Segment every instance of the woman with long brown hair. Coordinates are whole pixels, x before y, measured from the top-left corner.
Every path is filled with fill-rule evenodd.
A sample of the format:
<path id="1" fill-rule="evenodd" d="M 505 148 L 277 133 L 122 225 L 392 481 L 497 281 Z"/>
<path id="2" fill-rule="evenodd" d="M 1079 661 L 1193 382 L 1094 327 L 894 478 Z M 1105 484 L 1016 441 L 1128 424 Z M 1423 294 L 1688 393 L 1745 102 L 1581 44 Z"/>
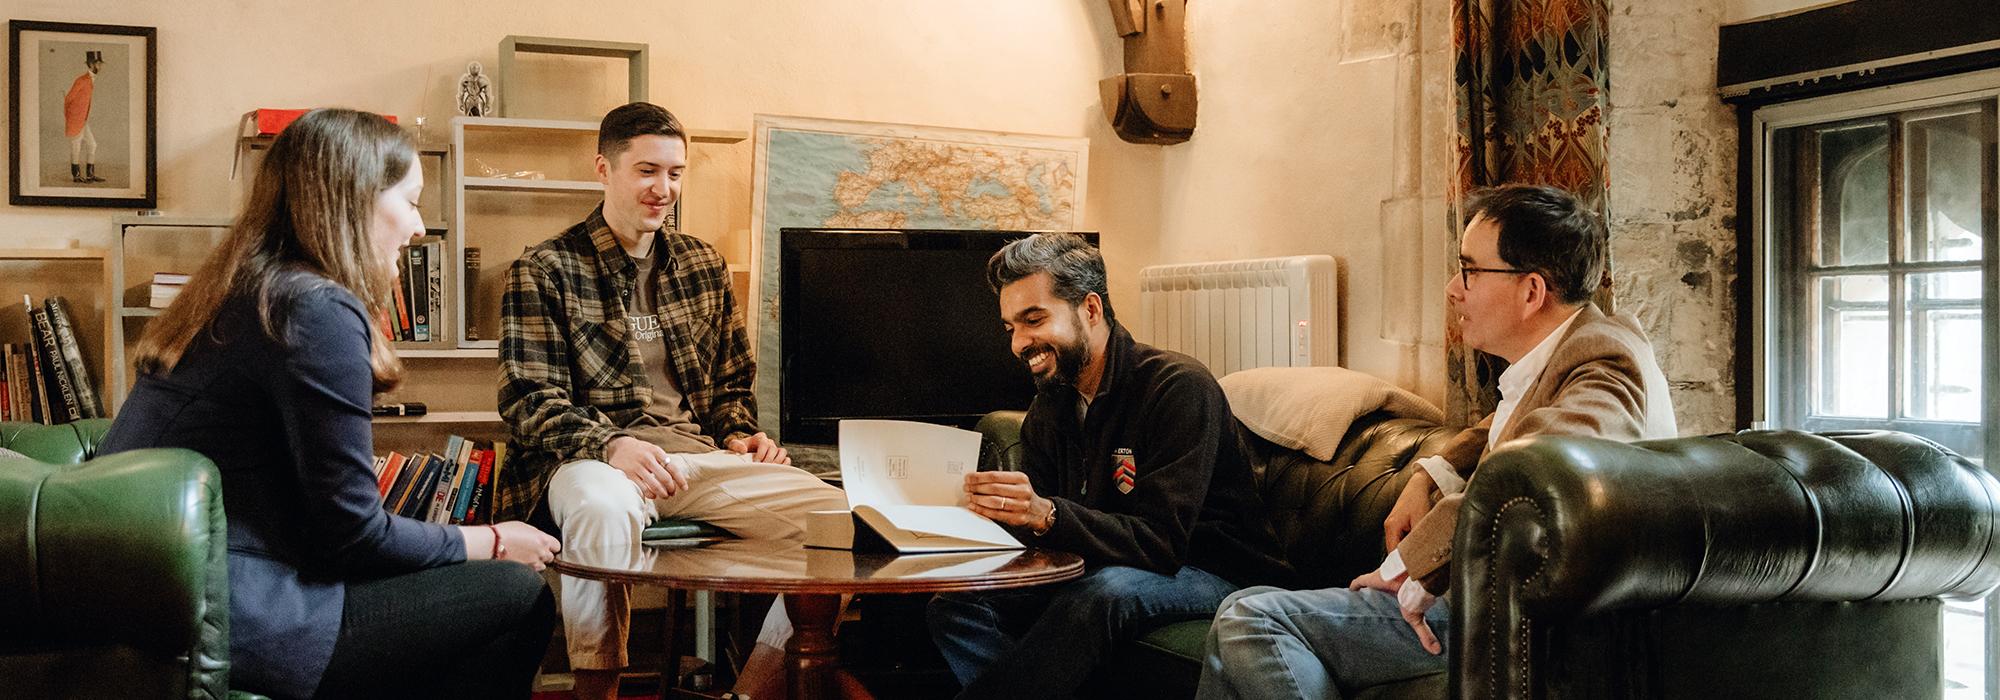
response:
<path id="1" fill-rule="evenodd" d="M 232 687 L 283 697 L 525 697 L 554 622 L 553 600 L 538 572 L 554 555 L 556 540 L 521 522 L 454 528 L 385 513 L 372 471 L 371 396 L 398 384 L 403 368 L 372 322 L 391 302 L 398 249 L 424 230 L 416 205 L 423 179 L 410 138 L 380 115 L 325 108 L 306 114 L 278 135 L 256 179 L 251 197 L 220 248 L 213 252 L 173 305 L 150 325 L 136 352 L 139 380 L 104 441 L 103 453 L 147 447 L 183 447 L 203 453 L 219 467 L 228 522 Z"/>

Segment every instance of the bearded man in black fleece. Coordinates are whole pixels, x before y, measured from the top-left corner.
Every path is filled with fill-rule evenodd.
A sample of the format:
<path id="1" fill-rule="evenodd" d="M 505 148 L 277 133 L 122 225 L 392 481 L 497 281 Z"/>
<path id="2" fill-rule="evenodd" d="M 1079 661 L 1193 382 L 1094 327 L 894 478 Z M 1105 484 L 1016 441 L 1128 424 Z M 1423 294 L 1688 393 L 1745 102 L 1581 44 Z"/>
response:
<path id="1" fill-rule="evenodd" d="M 1080 554 L 1087 564 L 1085 576 L 1065 583 L 1016 591 L 949 593 L 935 597 L 927 610 L 933 636 L 968 698 L 1072 697 L 1110 648 L 1162 624 L 1211 617 L 1222 599 L 1242 587 L 1289 577 L 1232 427 L 1233 420 L 1223 392 L 1206 367 L 1190 357 L 1140 344 L 1114 319 L 1101 254 L 1077 235 L 1043 233 L 1013 242 L 988 261 L 988 281 L 998 294 L 1002 322 L 1012 339 L 1012 351 L 1025 362 L 1040 389 L 1022 425 L 1023 472 L 975 472 L 965 478 L 969 508 L 998 522 L 1031 545 Z"/>

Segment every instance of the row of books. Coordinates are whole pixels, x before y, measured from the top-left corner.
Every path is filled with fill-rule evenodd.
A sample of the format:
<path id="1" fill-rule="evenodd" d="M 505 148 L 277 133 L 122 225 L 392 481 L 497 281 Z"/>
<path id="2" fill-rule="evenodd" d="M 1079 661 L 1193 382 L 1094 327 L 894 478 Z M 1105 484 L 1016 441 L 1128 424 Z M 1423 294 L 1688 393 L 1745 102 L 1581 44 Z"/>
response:
<path id="1" fill-rule="evenodd" d="M 105 411 L 77 337 L 73 316 L 65 299 L 59 296 L 47 298 L 41 306 L 34 305 L 31 297 L 24 295 L 23 300 L 32 341 L 0 346 L 0 361 L 4 361 L 4 381 L 0 381 L 0 420 L 57 424 L 88 418 L 105 417 Z"/>
<path id="2" fill-rule="evenodd" d="M 165 272 L 155 272 L 149 287 L 149 298 L 148 307 L 156 309 L 166 309 L 178 295 L 190 278 L 188 274 Z"/>
<path id="3" fill-rule="evenodd" d="M 442 237 L 426 236 L 408 246 L 399 262 L 398 277 L 390 336 L 397 341 L 427 342 L 444 338 L 442 319 L 443 307 L 443 266 L 448 259 Z M 481 252 L 476 247 L 464 250 L 463 277 L 466 299 L 476 299 L 474 286 L 478 276 Z M 479 330 L 472 323 L 473 314 L 466 314 L 468 326 L 465 330 L 466 340 L 479 340 Z"/>
<path id="4" fill-rule="evenodd" d="M 449 437 L 443 452 L 406 455 L 396 452 L 376 456 L 374 466 L 385 509 L 396 514 L 440 524 L 479 524 L 491 522 L 493 486 L 505 462 L 506 448 L 504 443 L 480 443 L 454 435 Z"/>

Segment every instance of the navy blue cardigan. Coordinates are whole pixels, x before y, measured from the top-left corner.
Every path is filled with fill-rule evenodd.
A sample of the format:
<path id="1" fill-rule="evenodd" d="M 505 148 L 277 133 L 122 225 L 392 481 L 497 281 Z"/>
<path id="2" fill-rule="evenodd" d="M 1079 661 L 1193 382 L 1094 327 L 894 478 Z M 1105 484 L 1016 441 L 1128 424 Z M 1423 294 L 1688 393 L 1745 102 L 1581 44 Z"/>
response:
<path id="1" fill-rule="evenodd" d="M 102 454 L 147 447 L 186 447 L 209 457 L 219 468 L 228 527 L 232 687 L 280 696 L 311 697 L 324 672 L 340 630 L 346 581 L 365 580 L 463 561 L 465 544 L 456 529 L 390 515 L 383 510 L 372 469 L 371 376 L 367 353 L 374 336 L 364 307 L 353 294 L 312 273 L 290 272 L 275 281 L 286 339 L 273 339 L 263 332 L 252 299 L 241 295 L 225 303 L 214 322 L 198 336 L 169 373 L 141 377 L 103 441 Z"/>

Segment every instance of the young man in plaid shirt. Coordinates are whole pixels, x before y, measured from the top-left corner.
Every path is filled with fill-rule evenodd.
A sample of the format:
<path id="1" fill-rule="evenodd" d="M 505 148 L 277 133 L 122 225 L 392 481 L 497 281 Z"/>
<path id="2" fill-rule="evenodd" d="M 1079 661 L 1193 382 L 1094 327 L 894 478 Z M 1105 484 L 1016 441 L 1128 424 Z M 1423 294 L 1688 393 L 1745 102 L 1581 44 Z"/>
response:
<path id="1" fill-rule="evenodd" d="M 567 548 L 631 545 L 650 521 L 661 516 L 701 520 L 746 538 L 800 539 L 806 512 L 847 508 L 843 492 L 792 466 L 785 450 L 755 427 L 751 386 L 755 370 L 723 260 L 707 242 L 662 227 L 677 198 L 687 163 L 687 134 L 672 114 L 643 101 L 613 109 L 601 122 L 595 167 L 606 192 L 603 204 L 580 223 L 527 251 L 511 266 L 502 308 L 500 409 L 520 453 L 501 475 L 498 517 L 523 519 L 545 502 Z M 629 621 L 626 587 L 563 576 L 561 610 L 579 697 L 614 697 Z M 767 625 L 766 644 L 783 628 Z"/>

